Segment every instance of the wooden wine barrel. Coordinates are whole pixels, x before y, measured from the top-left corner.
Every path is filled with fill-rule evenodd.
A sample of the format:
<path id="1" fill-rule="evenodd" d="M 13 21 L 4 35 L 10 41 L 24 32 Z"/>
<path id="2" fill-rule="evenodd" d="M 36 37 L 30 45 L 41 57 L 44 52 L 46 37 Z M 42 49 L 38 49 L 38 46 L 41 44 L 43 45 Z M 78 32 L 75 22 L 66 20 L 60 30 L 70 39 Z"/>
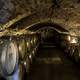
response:
<path id="1" fill-rule="evenodd" d="M 25 56 L 26 50 L 26 44 L 25 39 L 21 39 L 19 42 L 18 46 L 19 50 L 19 56 L 21 60 L 23 60 Z"/>
<path id="2" fill-rule="evenodd" d="M 14 41 L 10 41 L 6 40 L 8 41 L 4 41 L 1 47 L 2 47 L 1 54 L 0 62 L 1 64 L 0 63 L 2 75 L 7 76 L 12 75 L 16 70 L 16 68 L 18 64 L 18 49 L 17 45 Z"/>
<path id="3" fill-rule="evenodd" d="M 76 47 L 73 55 L 74 55 L 74 58 L 76 62 L 79 62 L 80 58 L 80 47 Z"/>

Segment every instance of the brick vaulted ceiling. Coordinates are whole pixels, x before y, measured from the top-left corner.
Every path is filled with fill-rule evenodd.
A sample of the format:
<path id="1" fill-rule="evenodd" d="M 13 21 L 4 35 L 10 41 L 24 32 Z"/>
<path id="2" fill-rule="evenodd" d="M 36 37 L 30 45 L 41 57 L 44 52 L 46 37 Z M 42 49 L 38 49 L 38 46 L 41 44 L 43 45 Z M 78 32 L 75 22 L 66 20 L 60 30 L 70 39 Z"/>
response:
<path id="1" fill-rule="evenodd" d="M 28 17 L 30 20 L 34 20 L 32 22 L 40 20 L 40 21 L 45 20 L 49 20 L 53 21 L 53 22 L 61 25 L 65 27 L 64 28 L 68 29 L 72 28 L 80 28 L 80 0 L 0 0 L 0 22 L 1 24 L 6 23 L 15 18 L 16 18 L 16 16 L 20 15 L 27 14 L 27 16 L 31 15 L 35 13 L 35 16 L 29 18 L 30 17 Z M 33 19 L 34 17 L 35 19 L 35 20 Z M 30 21 L 26 22 L 29 23 L 29 22 Z M 77 29 L 79 30 L 80 30 L 80 29 Z"/>

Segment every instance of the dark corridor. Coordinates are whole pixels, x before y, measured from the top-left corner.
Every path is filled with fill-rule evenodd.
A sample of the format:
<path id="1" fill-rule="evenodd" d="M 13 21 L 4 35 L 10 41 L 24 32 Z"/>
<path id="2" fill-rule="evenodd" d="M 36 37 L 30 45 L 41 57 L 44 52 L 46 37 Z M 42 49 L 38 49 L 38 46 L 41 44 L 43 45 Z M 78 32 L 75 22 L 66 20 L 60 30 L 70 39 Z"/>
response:
<path id="1" fill-rule="evenodd" d="M 80 80 L 80 0 L 0 0 L 0 80 Z"/>
<path id="2" fill-rule="evenodd" d="M 36 55 L 34 60 L 33 61 L 31 68 L 30 75 L 30 80 L 80 80 L 80 71 L 79 67 L 77 67 L 75 63 L 67 57 L 65 53 L 58 47 L 54 45 L 47 43 L 49 44 L 43 44 L 40 46 L 38 51 Z"/>

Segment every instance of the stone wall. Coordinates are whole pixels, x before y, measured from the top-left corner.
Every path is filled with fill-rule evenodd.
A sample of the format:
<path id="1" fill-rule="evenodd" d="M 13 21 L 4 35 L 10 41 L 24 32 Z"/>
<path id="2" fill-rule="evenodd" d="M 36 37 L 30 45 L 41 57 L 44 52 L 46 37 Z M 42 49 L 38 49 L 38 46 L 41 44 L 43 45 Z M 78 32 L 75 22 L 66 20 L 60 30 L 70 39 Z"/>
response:
<path id="1" fill-rule="evenodd" d="M 79 27 L 80 27 L 80 0 L 4 0 L 0 0 L 1 5 L 0 6 L 0 23 L 5 23 L 16 17 L 17 15 L 27 13 L 25 14 L 32 13 L 30 14 L 37 13 L 39 19 L 40 17 L 41 19 L 42 20 L 45 18 L 52 18 L 53 21 L 59 23 L 61 23 L 63 25 L 68 26 L 64 28 Z M 57 1 L 57 3 L 56 3 L 55 1 Z M 32 18 L 31 16 L 30 20 Z M 37 19 L 36 17 L 35 21 Z M 57 4 L 57 6 L 55 5 Z"/>
<path id="2" fill-rule="evenodd" d="M 45 9 L 49 7 L 50 5 L 51 7 L 51 0 L 0 0 L 0 23 L 4 23 L 8 21 L 6 20 L 10 20 L 10 18 L 12 18 L 16 16 L 17 15 L 26 13 L 30 12 L 34 13 L 32 12 L 43 10 L 45 7 Z"/>

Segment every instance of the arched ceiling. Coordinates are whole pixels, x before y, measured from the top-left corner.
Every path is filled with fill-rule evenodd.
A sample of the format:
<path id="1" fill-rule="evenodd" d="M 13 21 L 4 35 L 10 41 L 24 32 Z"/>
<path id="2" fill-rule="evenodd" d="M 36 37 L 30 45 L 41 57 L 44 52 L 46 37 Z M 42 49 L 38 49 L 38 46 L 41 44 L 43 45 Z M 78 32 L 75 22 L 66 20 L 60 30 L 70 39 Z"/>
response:
<path id="1" fill-rule="evenodd" d="M 26 23 L 26 27 L 27 26 L 40 22 L 50 21 L 54 23 L 58 24 L 68 30 L 71 30 L 71 28 L 79 28 L 80 26 L 80 0 L 0 0 L 0 1 L 5 5 L 1 6 L 0 11 L 0 22 L 5 23 L 7 23 L 7 25 L 3 24 L 5 25 L 5 27 L 9 26 L 9 24 L 13 24 L 20 19 L 24 17 L 23 15 L 26 14 L 25 17 L 26 15 L 26 19 L 23 21 L 22 26 L 24 22 L 24 26 Z M 59 4 L 58 8 L 54 3 L 56 3 L 53 1 L 58 1 L 57 4 L 58 6 Z M 79 33 L 80 29 L 77 29 Z"/>

